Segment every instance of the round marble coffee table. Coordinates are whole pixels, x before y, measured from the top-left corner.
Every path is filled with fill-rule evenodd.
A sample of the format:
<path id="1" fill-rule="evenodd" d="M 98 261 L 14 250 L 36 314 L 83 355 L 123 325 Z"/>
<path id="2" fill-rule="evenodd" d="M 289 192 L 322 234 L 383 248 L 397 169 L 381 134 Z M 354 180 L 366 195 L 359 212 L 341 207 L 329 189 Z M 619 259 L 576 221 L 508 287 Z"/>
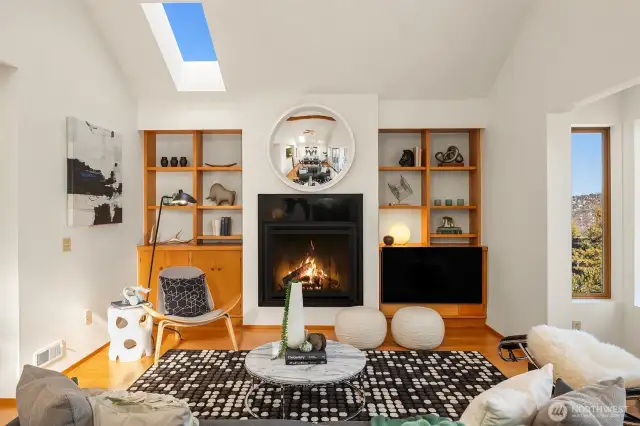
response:
<path id="1" fill-rule="evenodd" d="M 245 367 L 248 373 L 258 381 L 247 394 L 245 398 L 245 408 L 254 418 L 261 418 L 252 411 L 250 401 L 256 390 L 265 385 L 275 385 L 280 387 L 282 412 L 282 418 L 285 419 L 285 403 L 284 392 L 287 387 L 299 387 L 322 386 L 341 384 L 348 386 L 360 396 L 361 403 L 356 412 L 350 416 L 340 420 L 350 420 L 359 414 L 365 406 L 365 396 L 360 380 L 366 364 L 366 358 L 364 353 L 353 346 L 333 341 L 327 341 L 327 364 L 305 365 L 285 365 L 284 358 L 273 360 L 272 349 L 273 343 L 267 343 L 249 352 L 245 359 Z M 358 387 L 350 382 L 358 379 Z"/>

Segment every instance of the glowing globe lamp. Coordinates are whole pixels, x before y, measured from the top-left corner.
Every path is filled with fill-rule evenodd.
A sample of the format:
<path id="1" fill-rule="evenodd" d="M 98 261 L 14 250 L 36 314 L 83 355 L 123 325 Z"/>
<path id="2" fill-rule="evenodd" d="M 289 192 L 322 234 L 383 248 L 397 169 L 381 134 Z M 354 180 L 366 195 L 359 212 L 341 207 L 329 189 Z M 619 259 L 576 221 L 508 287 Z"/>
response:
<path id="1" fill-rule="evenodd" d="M 407 244 L 410 238 L 410 229 L 406 225 L 402 224 L 394 224 L 390 229 L 389 233 L 394 239 L 394 244 L 401 245 Z"/>

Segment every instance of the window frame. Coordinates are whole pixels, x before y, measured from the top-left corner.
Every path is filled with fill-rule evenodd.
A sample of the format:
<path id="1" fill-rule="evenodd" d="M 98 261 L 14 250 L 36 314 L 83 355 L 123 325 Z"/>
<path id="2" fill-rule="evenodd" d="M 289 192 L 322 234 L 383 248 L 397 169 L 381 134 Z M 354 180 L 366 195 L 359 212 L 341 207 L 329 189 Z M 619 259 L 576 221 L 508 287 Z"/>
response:
<path id="1" fill-rule="evenodd" d="M 577 294 L 572 292 L 572 299 L 611 299 L 611 178 L 610 127 L 572 127 L 571 131 L 572 135 L 575 133 L 600 133 L 602 136 L 602 157 L 603 165 L 602 172 L 603 183 L 602 187 L 603 243 L 603 293 L 599 294 Z"/>

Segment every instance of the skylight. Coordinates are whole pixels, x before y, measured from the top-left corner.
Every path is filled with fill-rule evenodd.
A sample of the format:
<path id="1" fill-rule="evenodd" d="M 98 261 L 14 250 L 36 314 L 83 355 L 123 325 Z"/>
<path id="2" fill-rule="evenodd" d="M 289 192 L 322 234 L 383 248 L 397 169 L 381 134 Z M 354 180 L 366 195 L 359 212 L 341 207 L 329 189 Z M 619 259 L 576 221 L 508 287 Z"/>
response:
<path id="1" fill-rule="evenodd" d="M 217 59 L 211 38 L 203 7 L 201 3 L 163 3 L 164 10 L 167 16 L 181 54 L 184 61 L 217 61 Z"/>
<path id="2" fill-rule="evenodd" d="M 226 91 L 205 15 L 202 3 L 181 3 L 141 3 L 142 7 L 175 85 L 178 91 Z"/>

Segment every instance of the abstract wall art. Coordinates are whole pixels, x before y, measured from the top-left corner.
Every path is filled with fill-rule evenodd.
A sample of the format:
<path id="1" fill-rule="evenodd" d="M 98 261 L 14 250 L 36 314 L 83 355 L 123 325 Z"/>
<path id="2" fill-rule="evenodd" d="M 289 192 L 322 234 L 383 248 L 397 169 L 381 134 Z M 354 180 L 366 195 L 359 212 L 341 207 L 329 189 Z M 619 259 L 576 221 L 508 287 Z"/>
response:
<path id="1" fill-rule="evenodd" d="M 67 117 L 67 201 L 68 207 L 67 222 L 69 226 L 79 227 L 122 223 L 122 137 L 115 132 L 73 117 Z"/>

